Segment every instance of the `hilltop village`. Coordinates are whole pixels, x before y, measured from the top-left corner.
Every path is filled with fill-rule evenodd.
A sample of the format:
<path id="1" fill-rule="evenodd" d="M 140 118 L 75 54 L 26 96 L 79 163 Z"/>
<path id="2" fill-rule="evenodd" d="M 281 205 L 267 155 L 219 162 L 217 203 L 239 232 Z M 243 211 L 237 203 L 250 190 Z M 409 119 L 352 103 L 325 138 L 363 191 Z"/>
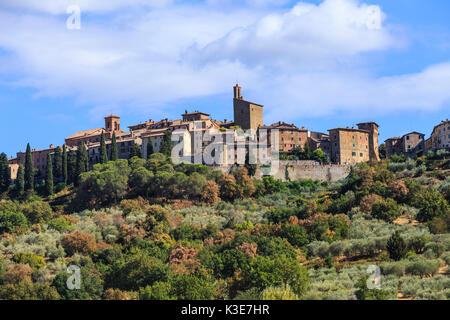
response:
<path id="1" fill-rule="evenodd" d="M 192 112 L 185 111 L 181 118 L 175 120 L 163 119 L 159 121 L 150 120 L 139 124 L 129 126 L 127 131 L 122 130 L 119 116 L 111 115 L 105 117 L 105 124 L 103 128 L 95 128 L 76 133 L 64 139 L 67 151 L 76 151 L 81 141 L 87 149 L 90 167 L 100 162 L 101 135 L 105 138 L 107 153 L 111 153 L 112 140 L 116 142 L 119 159 L 129 159 L 133 146 L 138 146 L 142 157 L 146 160 L 149 152 L 159 153 L 164 139 L 168 132 L 183 132 L 184 144 L 181 155 L 184 160 L 194 160 L 195 133 L 199 131 L 217 130 L 225 135 L 229 134 L 226 129 L 236 130 L 240 129 L 247 130 L 252 129 L 258 135 L 263 130 L 267 133 L 269 146 L 271 145 L 270 136 L 273 131 L 278 131 L 278 147 L 282 160 L 316 160 L 316 164 L 330 164 L 342 166 L 351 166 L 361 162 L 380 161 L 379 138 L 379 125 L 374 122 L 359 123 L 356 127 L 340 127 L 327 130 L 329 134 L 313 131 L 280 121 L 270 125 L 265 125 L 263 119 L 263 105 L 245 100 L 242 95 L 242 88 L 237 84 L 233 88 L 234 121 L 219 121 L 212 119 L 210 115 L 196 110 Z M 423 154 L 431 150 L 450 149 L 450 123 L 448 119 L 434 127 L 431 137 L 425 140 L 425 134 L 417 132 L 408 133 L 402 136 L 388 139 L 385 143 L 385 156 L 389 157 L 394 154 L 402 154 L 410 156 Z M 47 158 L 49 153 L 53 156 L 58 146 L 50 145 L 48 149 L 31 150 L 34 167 L 37 171 L 37 176 L 45 177 Z M 18 152 L 17 157 L 8 160 L 11 171 L 11 181 L 16 179 L 19 166 L 25 164 L 26 152 Z M 306 150 L 311 154 L 322 154 L 322 160 L 316 157 L 298 159 L 294 156 Z M 237 162 L 237 153 L 233 155 L 226 155 L 228 164 Z M 203 150 L 208 147 L 209 141 L 202 141 L 200 149 Z M 235 133 L 231 138 L 234 143 L 237 138 Z M 293 165 L 301 165 L 298 161 Z"/>

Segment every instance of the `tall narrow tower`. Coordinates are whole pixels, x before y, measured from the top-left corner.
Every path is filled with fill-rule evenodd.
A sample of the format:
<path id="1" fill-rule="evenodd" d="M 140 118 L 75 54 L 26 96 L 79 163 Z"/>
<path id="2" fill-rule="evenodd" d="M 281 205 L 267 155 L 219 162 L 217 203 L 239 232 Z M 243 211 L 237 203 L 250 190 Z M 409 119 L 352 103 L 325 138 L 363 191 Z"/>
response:
<path id="1" fill-rule="evenodd" d="M 374 122 L 365 122 L 367 123 L 363 123 L 357 124 L 357 125 L 360 130 L 364 130 L 369 132 L 369 154 L 370 160 L 379 161 L 381 160 L 379 154 L 379 144 L 378 146 L 379 129 L 378 131 L 379 125 Z"/>
<path id="2" fill-rule="evenodd" d="M 249 102 L 244 100 L 242 96 L 242 89 L 237 83 L 234 89 L 234 97 L 233 101 L 234 111 L 234 121 L 235 125 L 239 126 L 245 130 L 252 129 L 256 130 L 263 125 L 263 106 L 255 103 Z"/>
<path id="3" fill-rule="evenodd" d="M 105 117 L 105 128 L 106 132 L 109 132 L 120 131 L 120 117 L 112 115 Z"/>

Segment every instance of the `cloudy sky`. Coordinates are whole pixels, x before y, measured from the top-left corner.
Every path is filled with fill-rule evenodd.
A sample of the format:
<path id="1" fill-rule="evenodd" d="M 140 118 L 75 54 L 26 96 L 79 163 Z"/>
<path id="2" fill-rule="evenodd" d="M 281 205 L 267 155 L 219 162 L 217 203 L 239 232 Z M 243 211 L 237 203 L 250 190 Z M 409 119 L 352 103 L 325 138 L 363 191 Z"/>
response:
<path id="1" fill-rule="evenodd" d="M 368 0 L 364 1 L 350 0 L 299 1 L 280 0 L 0 0 L 0 151 L 12 156 L 30 142 L 34 148 L 43 148 L 50 144 L 61 145 L 66 137 L 77 131 L 103 126 L 103 116 L 112 113 L 122 116 L 122 128 L 151 119 L 176 118 L 186 109 L 208 111 L 216 120 L 232 119 L 232 86 L 238 81 L 243 88 L 243 98 L 265 105 L 265 124 L 281 120 L 317 131 L 323 131 L 338 126 L 352 126 L 361 121 L 379 122 L 382 140 L 416 130 L 429 135 L 434 125 L 450 116 L 450 3 L 446 0 Z M 80 8 L 80 29 L 74 12 Z"/>

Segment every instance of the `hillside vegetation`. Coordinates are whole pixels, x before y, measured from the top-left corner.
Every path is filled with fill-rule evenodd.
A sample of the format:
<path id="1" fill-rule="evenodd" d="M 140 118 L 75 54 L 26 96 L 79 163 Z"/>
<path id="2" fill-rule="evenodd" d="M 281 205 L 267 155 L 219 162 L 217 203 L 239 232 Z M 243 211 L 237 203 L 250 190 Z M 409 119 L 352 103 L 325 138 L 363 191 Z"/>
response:
<path id="1" fill-rule="evenodd" d="M 448 154 L 440 152 L 416 160 L 397 157 L 377 163 L 362 164 L 353 167 L 347 179 L 331 184 L 308 180 L 282 182 L 269 177 L 260 180 L 252 179 L 245 167 L 235 167 L 230 175 L 201 165 L 173 165 L 170 159 L 161 154 L 153 154 L 147 161 L 137 157 L 95 165 L 93 170 L 81 174 L 75 185 L 59 186 L 59 192 L 47 199 L 32 192 L 18 194 L 4 193 L 0 205 L 0 299 L 190 299 L 450 299 L 450 282 L 448 266 L 450 259 L 450 183 Z M 66 268 L 72 264 L 81 268 L 81 289 L 71 291 L 66 284 L 70 275 Z M 380 288 L 369 289 L 367 283 L 369 266 L 379 266 L 381 274 Z"/>

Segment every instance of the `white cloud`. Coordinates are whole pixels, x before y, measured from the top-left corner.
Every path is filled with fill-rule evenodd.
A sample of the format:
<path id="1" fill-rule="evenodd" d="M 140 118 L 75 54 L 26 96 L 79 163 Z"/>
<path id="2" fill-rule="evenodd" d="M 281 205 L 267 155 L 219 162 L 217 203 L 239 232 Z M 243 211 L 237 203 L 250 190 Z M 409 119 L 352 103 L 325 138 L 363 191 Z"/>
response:
<path id="1" fill-rule="evenodd" d="M 152 8 L 157 7 L 163 7 L 171 3 L 173 0 L 2 0 L 0 7 L 24 9 L 43 12 L 53 14 L 65 14 L 69 6 L 74 5 L 79 6 L 82 12 L 89 12 L 104 13 L 132 7 L 139 7 L 139 6 Z"/>
<path id="2" fill-rule="evenodd" d="M 65 25 L 66 16 L 37 13 L 20 14 L 13 10 L 1 10 L 2 6 L 31 9 L 54 14 L 61 13 L 63 1 L 45 1 L 9 0 L 0 4 L 0 30 L 9 30 L 0 34 L 0 51 L 6 51 L 7 55 L 0 54 L 0 74 L 16 77 L 15 85 L 36 88 L 40 95 L 49 96 L 73 95 L 83 104 L 99 106 L 90 112 L 95 116 L 112 106 L 121 110 L 125 107 L 151 114 L 179 99 L 207 96 L 228 92 L 237 79 L 244 85 L 244 96 L 249 95 L 265 105 L 268 120 L 294 120 L 309 116 L 332 114 L 340 111 L 382 113 L 406 109 L 429 110 L 439 108 L 448 103 L 450 91 L 450 64 L 433 65 L 420 73 L 380 78 L 372 73 L 365 54 L 392 50 L 398 40 L 394 32 L 383 24 L 373 24 L 372 13 L 380 9 L 354 0 L 327 0 L 319 5 L 299 3 L 291 9 L 275 8 L 286 1 L 269 1 L 247 0 L 247 7 L 241 5 L 225 11 L 215 0 L 211 0 L 206 4 L 177 4 L 164 0 L 151 2 L 138 0 L 86 1 L 86 8 L 94 12 L 109 12 L 108 17 L 83 19 L 81 30 L 66 30 Z M 142 10 L 128 12 L 129 5 L 142 6 Z M 229 1 L 221 6 L 234 4 Z M 384 14 L 380 10 L 382 23 Z"/>

